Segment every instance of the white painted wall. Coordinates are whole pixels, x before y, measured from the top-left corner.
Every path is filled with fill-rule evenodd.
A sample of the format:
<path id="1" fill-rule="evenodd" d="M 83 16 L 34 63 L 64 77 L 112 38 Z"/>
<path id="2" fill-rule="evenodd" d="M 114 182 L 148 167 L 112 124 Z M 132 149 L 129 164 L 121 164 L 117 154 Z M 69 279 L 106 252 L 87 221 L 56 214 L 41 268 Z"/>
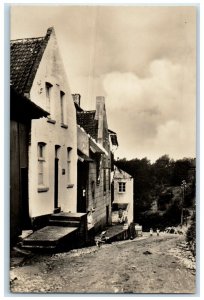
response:
<path id="1" fill-rule="evenodd" d="M 129 203 L 129 206 L 127 214 L 128 218 L 128 223 L 134 222 L 133 221 L 133 178 L 127 173 L 122 170 L 119 171 L 117 167 L 115 165 L 114 168 L 114 173 L 113 177 L 114 183 L 114 199 L 113 203 Z M 124 192 L 119 192 L 119 182 L 125 182 L 126 186 L 126 191 Z"/>
<path id="2" fill-rule="evenodd" d="M 76 114 L 73 100 L 66 76 L 62 61 L 58 49 L 55 33 L 53 31 L 44 53 L 30 92 L 30 99 L 42 108 L 47 109 L 45 82 L 49 82 L 53 85 L 51 99 L 52 103 L 51 118 L 55 120 L 55 124 L 47 122 L 47 118 L 32 121 L 31 136 L 31 145 L 29 151 L 29 207 L 30 217 L 34 217 L 52 213 L 54 208 L 54 171 L 55 145 L 59 145 L 59 187 L 58 191 L 59 195 L 58 199 L 59 205 L 63 211 L 67 211 L 76 212 L 77 198 L 77 135 Z M 46 143 L 46 151 L 45 155 L 46 159 L 46 185 L 49 189 L 45 192 L 38 192 L 38 159 L 37 148 L 38 142 L 42 142 Z M 69 128 L 61 128 L 60 107 L 60 90 L 65 93 L 65 123 Z M 67 148 L 72 147 L 71 168 L 71 179 L 72 187 L 68 187 L 67 172 Z M 65 169 L 65 174 L 62 173 L 62 169 Z"/>

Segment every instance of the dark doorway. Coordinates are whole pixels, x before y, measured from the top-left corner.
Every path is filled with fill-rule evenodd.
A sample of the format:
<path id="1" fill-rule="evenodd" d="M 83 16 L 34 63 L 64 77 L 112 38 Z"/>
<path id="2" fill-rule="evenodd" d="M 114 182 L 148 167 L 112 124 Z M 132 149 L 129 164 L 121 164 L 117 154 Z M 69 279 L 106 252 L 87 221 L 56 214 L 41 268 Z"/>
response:
<path id="1" fill-rule="evenodd" d="M 20 193 L 21 193 L 22 216 L 21 223 L 22 221 L 22 229 L 30 229 L 31 224 L 29 216 L 29 212 L 28 197 L 28 168 L 26 167 L 27 168 L 22 168 L 20 169 L 21 175 L 21 189 Z"/>
<path id="2" fill-rule="evenodd" d="M 109 205 L 107 205 L 106 208 L 106 225 L 109 225 Z"/>
<path id="3" fill-rule="evenodd" d="M 54 187 L 54 208 L 58 208 L 58 165 L 59 159 L 57 158 L 55 158 L 55 172 Z"/>
<path id="4" fill-rule="evenodd" d="M 77 174 L 77 212 L 79 212 L 86 213 L 88 204 L 87 201 L 87 192 L 88 172 L 88 163 L 79 161 L 78 162 L 77 169 L 78 167 Z"/>
<path id="5" fill-rule="evenodd" d="M 58 156 L 59 154 L 59 150 L 60 146 L 56 145 L 55 148 L 55 159 L 54 163 L 55 167 L 54 176 L 54 209 L 58 208 L 59 203 L 58 202 L 58 188 L 59 166 L 59 160 Z"/>

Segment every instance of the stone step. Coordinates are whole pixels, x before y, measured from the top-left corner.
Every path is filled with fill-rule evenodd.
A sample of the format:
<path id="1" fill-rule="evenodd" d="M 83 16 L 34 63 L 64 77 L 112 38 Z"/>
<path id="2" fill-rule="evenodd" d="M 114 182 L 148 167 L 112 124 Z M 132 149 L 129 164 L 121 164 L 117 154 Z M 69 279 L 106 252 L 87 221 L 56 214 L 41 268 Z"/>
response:
<path id="1" fill-rule="evenodd" d="M 80 220 L 78 221 L 77 219 L 77 221 L 60 219 L 50 219 L 49 221 L 49 225 L 57 226 L 70 227 L 79 227 L 80 225 Z"/>
<path id="2" fill-rule="evenodd" d="M 130 236 L 128 227 L 127 229 L 124 229 L 123 225 L 115 225 L 110 227 L 105 231 L 104 232 L 103 238 L 105 242 L 111 243 L 117 241 L 125 240 L 129 238 Z M 95 237 L 95 240 L 99 240 L 101 239 L 101 235 Z"/>
<path id="3" fill-rule="evenodd" d="M 61 213 L 56 213 L 51 215 L 50 218 L 50 220 L 58 220 L 58 219 L 62 220 L 73 221 L 78 221 L 76 220 L 80 221 L 82 217 L 86 215 L 85 213 L 75 213 L 59 212 Z"/>
<path id="4" fill-rule="evenodd" d="M 52 226 L 47 226 L 45 227 L 40 229 L 34 232 L 29 236 L 23 240 L 22 244 L 22 248 L 33 249 L 54 249 L 65 243 L 72 243 L 73 241 L 76 237 L 78 229 L 77 227 L 72 227 Z"/>

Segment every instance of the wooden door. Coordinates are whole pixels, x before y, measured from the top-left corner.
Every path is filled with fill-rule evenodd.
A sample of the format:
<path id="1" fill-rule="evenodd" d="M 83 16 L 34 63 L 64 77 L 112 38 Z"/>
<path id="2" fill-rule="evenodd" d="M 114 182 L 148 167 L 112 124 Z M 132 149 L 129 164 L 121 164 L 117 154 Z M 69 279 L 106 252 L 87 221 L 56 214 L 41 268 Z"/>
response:
<path id="1" fill-rule="evenodd" d="M 88 197 L 87 199 L 88 192 L 87 187 L 88 189 L 88 165 L 86 162 L 82 162 L 78 161 L 77 183 L 77 212 L 81 212 L 83 213 L 87 212 L 88 204 Z"/>

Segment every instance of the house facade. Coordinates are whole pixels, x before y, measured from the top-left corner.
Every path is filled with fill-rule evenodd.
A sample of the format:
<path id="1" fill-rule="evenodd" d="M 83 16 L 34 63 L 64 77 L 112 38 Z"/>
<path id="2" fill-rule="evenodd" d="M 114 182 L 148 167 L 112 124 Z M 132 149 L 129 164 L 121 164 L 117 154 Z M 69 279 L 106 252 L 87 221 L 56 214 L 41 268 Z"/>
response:
<path id="1" fill-rule="evenodd" d="M 34 222 L 53 213 L 58 211 L 73 212 L 77 212 L 77 129 L 75 108 L 58 47 L 55 33 L 53 28 L 49 28 L 45 37 L 29 39 L 15 40 L 11 41 L 11 81 L 13 86 L 17 89 L 19 93 L 26 96 L 34 103 L 49 113 L 48 117 L 37 120 L 32 120 L 30 135 L 29 153 L 28 186 L 29 212 L 29 218 Z"/>
<path id="2" fill-rule="evenodd" d="M 112 205 L 112 223 L 120 223 L 124 222 L 129 224 L 133 222 L 133 201 L 134 197 L 133 192 L 133 188 L 134 184 L 132 176 L 120 169 L 116 166 L 114 166 L 113 180 L 113 184 L 114 198 Z"/>
<path id="3" fill-rule="evenodd" d="M 100 230 L 106 226 L 111 224 L 111 161 L 110 139 L 107 120 L 105 104 L 105 97 L 96 97 L 96 110 L 90 111 L 86 111 L 77 109 L 77 114 L 78 132 L 77 136 L 78 142 L 78 181 L 77 212 L 88 212 L 88 224 L 89 228 L 94 227 L 96 231 Z"/>

